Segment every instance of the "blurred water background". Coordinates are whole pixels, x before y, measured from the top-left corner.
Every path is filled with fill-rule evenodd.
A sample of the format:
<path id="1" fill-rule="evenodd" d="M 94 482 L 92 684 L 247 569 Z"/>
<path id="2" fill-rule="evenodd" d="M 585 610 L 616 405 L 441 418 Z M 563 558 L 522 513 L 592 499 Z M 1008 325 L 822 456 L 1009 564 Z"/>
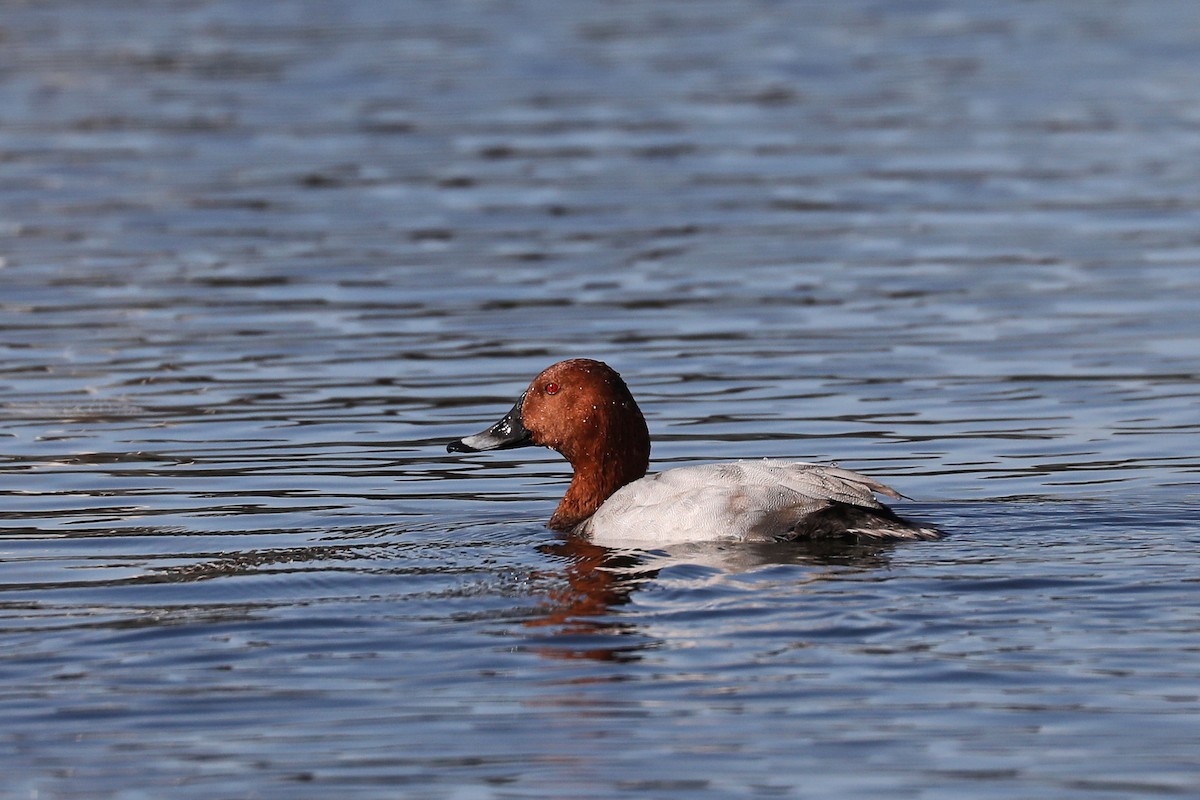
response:
<path id="1" fill-rule="evenodd" d="M 706 798 L 710 797 L 1065 798 L 1191 797 L 1200 793 L 1200 320 L 1200 5 L 1187 1 L 674 2 L 566 4 L 536 0 L 237 2 L 233 0 L 5 0 L 0 12 L 0 797 L 21 798 Z M 601 358 L 622 371 L 650 420 L 655 468 L 738 456 L 833 460 L 884 479 L 915 499 L 899 509 L 952 531 L 947 541 L 890 547 L 704 547 L 616 554 L 543 529 L 569 471 L 554 454 L 526 451 L 448 457 L 443 444 L 494 421 L 542 366 L 571 355 Z"/>

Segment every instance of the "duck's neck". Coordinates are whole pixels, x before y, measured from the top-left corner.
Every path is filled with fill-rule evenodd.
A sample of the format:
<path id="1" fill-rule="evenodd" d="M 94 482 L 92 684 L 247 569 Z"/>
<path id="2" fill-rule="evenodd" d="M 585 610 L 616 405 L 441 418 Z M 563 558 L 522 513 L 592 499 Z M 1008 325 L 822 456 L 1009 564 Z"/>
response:
<path id="1" fill-rule="evenodd" d="M 597 439 L 602 445 L 580 452 L 565 454 L 575 470 L 571 483 L 548 524 L 549 529 L 563 531 L 571 530 L 592 516 L 611 495 L 624 486 L 644 476 L 648 468 L 650 445 L 644 421 L 639 428 L 627 430 L 620 436 L 610 436 L 606 439 Z"/>

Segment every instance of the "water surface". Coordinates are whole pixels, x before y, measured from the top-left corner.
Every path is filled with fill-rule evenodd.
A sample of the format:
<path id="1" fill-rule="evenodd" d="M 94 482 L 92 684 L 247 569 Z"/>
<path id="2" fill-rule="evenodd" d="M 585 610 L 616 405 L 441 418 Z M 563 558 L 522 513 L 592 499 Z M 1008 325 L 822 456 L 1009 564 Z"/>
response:
<path id="1" fill-rule="evenodd" d="M 1 795 L 17 798 L 656 797 L 1114 798 L 1195 795 L 1200 789 L 1199 447 L 1200 147 L 1200 9 L 1189 3 L 658 3 L 569 8 L 546 2 L 140 4 L 104 1 L 7 4 L 0 25 L 0 716 Z M 898 509 L 948 529 L 947 541 L 887 547 L 701 546 L 612 553 L 543 528 L 568 475 L 561 459 L 536 450 L 449 457 L 443 444 L 496 420 L 541 367 L 571 355 L 605 359 L 622 372 L 650 420 L 655 468 L 733 457 L 833 460 L 882 478 L 913 498 Z"/>

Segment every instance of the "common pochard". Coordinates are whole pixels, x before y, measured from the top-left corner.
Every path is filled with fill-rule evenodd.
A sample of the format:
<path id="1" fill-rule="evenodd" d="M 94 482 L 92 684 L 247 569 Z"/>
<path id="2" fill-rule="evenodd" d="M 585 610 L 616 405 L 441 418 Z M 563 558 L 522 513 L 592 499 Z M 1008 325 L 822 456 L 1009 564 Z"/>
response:
<path id="1" fill-rule="evenodd" d="M 538 375 L 501 420 L 483 432 L 447 444 L 448 452 L 474 452 L 536 445 L 551 448 L 567 458 L 575 473 L 547 527 L 580 535 L 600 545 L 615 546 L 642 544 L 659 545 L 702 540 L 794 540 L 842 538 L 870 541 L 940 539 L 938 529 L 903 519 L 875 498 L 876 493 L 899 499 L 897 491 L 864 475 L 833 466 L 780 460 L 741 461 L 675 468 L 647 476 L 651 443 L 645 419 L 622 377 L 605 363 L 588 359 L 572 359 L 553 364 Z"/>

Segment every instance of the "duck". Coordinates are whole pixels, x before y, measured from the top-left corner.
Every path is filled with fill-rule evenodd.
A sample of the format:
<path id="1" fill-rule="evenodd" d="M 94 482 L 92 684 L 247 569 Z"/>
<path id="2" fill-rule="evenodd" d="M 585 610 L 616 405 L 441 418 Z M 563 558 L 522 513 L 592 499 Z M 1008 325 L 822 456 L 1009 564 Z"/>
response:
<path id="1" fill-rule="evenodd" d="M 747 460 L 677 467 L 648 475 L 651 441 L 646 420 L 625 381 L 607 363 L 583 357 L 556 362 L 538 374 L 499 421 L 480 433 L 447 443 L 449 453 L 468 453 L 536 446 L 546 447 L 564 456 L 573 468 L 573 477 L 546 527 L 610 547 L 659 546 L 702 541 L 797 541 L 841 539 L 863 543 L 940 539 L 943 535 L 939 528 L 903 518 L 876 498 L 877 494 L 900 500 L 904 495 L 871 477 L 833 465 L 775 459 Z"/>

